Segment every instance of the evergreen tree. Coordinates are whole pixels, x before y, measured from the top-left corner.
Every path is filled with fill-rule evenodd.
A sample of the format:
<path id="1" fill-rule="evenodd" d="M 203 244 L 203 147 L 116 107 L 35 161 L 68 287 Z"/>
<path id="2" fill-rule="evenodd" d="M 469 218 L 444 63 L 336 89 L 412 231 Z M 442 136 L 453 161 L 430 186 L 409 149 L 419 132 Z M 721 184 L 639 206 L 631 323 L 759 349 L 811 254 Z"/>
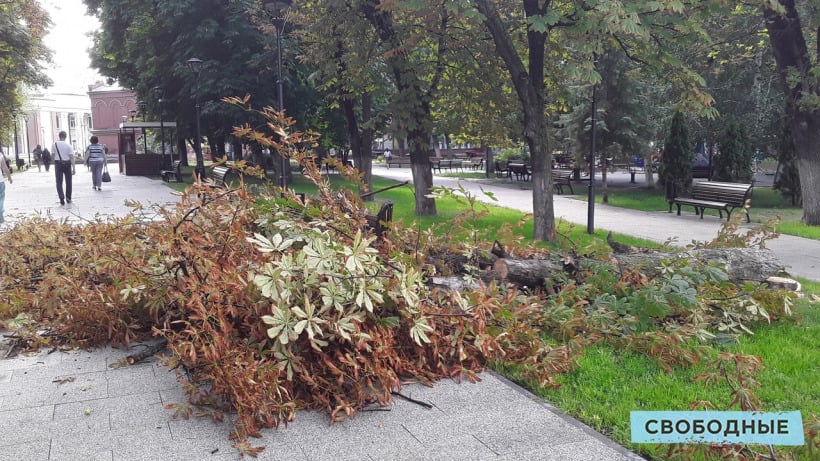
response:
<path id="1" fill-rule="evenodd" d="M 690 189 L 692 179 L 693 147 L 688 128 L 685 124 L 682 112 L 676 112 L 673 117 L 670 124 L 669 133 L 665 141 L 663 152 L 659 169 L 659 182 L 664 185 L 671 184 L 675 184 L 685 189 Z"/>
<path id="2" fill-rule="evenodd" d="M 714 169 L 713 178 L 719 181 L 742 182 L 749 183 L 752 179 L 753 173 L 751 169 L 752 153 L 749 143 L 748 135 L 743 124 L 731 119 L 726 125 L 719 141 L 719 154 L 713 158 Z"/>

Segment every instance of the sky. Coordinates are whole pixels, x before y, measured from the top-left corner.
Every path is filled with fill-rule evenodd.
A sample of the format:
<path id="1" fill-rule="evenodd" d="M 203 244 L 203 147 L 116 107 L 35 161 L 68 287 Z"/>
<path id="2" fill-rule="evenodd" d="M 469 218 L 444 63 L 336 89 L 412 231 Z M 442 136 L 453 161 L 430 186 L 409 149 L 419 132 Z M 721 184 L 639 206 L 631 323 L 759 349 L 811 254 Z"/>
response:
<path id="1" fill-rule="evenodd" d="M 45 45 L 53 51 L 53 64 L 48 74 L 55 84 L 50 90 L 54 92 L 69 91 L 87 91 L 89 85 L 102 78 L 95 71 L 90 68 L 90 58 L 87 50 L 92 46 L 92 41 L 88 34 L 99 28 L 99 23 L 96 18 L 85 15 L 86 8 L 82 0 L 38 0 L 44 9 L 51 15 L 53 26 L 45 38 Z"/>

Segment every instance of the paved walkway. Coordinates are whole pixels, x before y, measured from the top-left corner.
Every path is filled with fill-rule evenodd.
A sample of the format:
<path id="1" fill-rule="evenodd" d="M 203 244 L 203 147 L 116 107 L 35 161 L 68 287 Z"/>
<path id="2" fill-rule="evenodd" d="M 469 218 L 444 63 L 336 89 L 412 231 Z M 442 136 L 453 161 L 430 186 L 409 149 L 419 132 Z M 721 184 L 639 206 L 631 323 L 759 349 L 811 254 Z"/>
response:
<path id="1" fill-rule="evenodd" d="M 235 460 L 240 458 L 228 439 L 231 425 L 203 419 L 173 420 L 166 404 L 187 401 L 173 373 L 155 361 L 117 369 L 109 366 L 142 346 L 136 345 L 129 351 L 107 348 L 69 353 L 43 351 L 2 361 L 5 352 L 0 346 L 0 461 L 83 460 L 129 461 L 138 460 Z M 637 460 L 641 458 L 494 373 L 486 371 L 478 384 L 443 381 L 430 388 L 418 385 L 405 386 L 402 394 L 432 404 L 432 409 L 398 399 L 385 411 L 362 411 L 346 422 L 330 425 L 326 413 L 301 411 L 294 422 L 277 430 L 266 430 L 255 444 L 268 446 L 258 459 L 267 460 L 512 460 Z M 124 216 L 130 209 L 124 205 L 126 199 L 159 204 L 172 203 L 177 198 L 160 180 L 111 174 L 114 180 L 95 192 L 84 166 L 79 166 L 74 179 L 73 204 L 60 207 L 54 185 L 53 173 L 31 171 L 14 175 L 14 184 L 7 186 L 5 226 L 11 226 L 22 216 L 38 213 L 75 222 L 103 216 Z"/>

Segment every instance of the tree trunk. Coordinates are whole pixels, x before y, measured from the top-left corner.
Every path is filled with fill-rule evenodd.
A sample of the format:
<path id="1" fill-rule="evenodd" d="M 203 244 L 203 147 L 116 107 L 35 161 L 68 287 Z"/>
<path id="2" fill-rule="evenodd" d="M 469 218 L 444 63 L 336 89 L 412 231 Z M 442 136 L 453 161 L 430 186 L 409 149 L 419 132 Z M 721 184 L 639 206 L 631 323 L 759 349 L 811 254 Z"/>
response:
<path id="1" fill-rule="evenodd" d="M 664 261 L 679 258 L 685 258 L 693 264 L 718 264 L 724 266 L 731 281 L 736 282 L 751 281 L 762 282 L 773 276 L 780 276 L 785 274 L 784 266 L 771 251 L 752 248 L 723 248 L 719 249 L 705 249 L 675 254 L 659 252 L 616 254 L 611 257 L 621 271 L 637 270 L 649 276 L 659 275 Z M 571 276 L 577 269 L 585 267 L 586 259 L 565 257 L 545 259 L 521 259 L 503 258 L 496 261 L 490 274 L 499 280 L 532 288 L 544 287 L 554 278 L 566 277 L 568 272 Z"/>
<path id="2" fill-rule="evenodd" d="M 781 80 L 787 94 L 786 111 L 794 142 L 797 166 L 802 190 L 803 208 L 803 221 L 809 225 L 820 226 L 820 108 L 816 102 L 819 82 L 817 77 L 813 75 L 813 67 L 794 0 L 778 0 L 785 11 L 781 14 L 769 8 L 763 8 L 763 13 L 767 23 L 767 29 Z M 795 79 L 795 74 L 800 80 Z"/>
<path id="3" fill-rule="evenodd" d="M 493 266 L 493 272 L 498 276 L 500 280 L 509 281 L 519 285 L 533 288 L 542 287 L 551 278 L 557 274 L 563 274 L 564 268 L 562 263 L 558 261 L 550 259 L 498 259 Z"/>
<path id="4" fill-rule="evenodd" d="M 504 61 L 522 106 L 524 117 L 524 136 L 530 149 L 530 155 L 532 166 L 534 228 L 534 240 L 552 241 L 556 238 L 552 189 L 552 178 L 550 173 L 551 155 L 548 138 L 548 121 L 545 112 L 544 56 L 547 33 L 535 31 L 527 27 L 528 53 L 528 67 L 524 66 L 512 41 L 499 16 L 497 7 L 486 0 L 475 0 L 475 6 L 484 16 L 484 23 L 493 39 L 498 53 Z M 524 9 L 528 17 L 544 14 L 541 8 L 548 9 L 550 2 L 546 2 L 543 7 L 533 0 L 524 0 Z"/>
<path id="5" fill-rule="evenodd" d="M 372 191 L 372 161 L 371 150 L 373 139 L 373 130 L 369 128 L 361 129 L 355 111 L 354 100 L 349 98 L 342 98 L 340 104 L 345 117 L 355 165 L 364 176 L 364 185 L 367 190 L 359 190 L 360 195 L 366 192 Z M 369 95 L 362 96 L 362 122 L 366 126 L 370 118 L 370 99 Z M 367 196 L 366 200 L 372 200 L 372 196 Z"/>
<path id="6" fill-rule="evenodd" d="M 392 105 L 398 109 L 396 122 L 405 127 L 413 127 L 407 129 L 407 139 L 409 146 L 415 194 L 415 212 L 417 216 L 435 215 L 437 211 L 434 199 L 429 196 L 433 183 L 433 176 L 428 152 L 432 129 L 431 106 L 431 93 L 437 85 L 440 75 L 433 75 L 428 91 L 424 91 L 424 84 L 417 73 L 415 64 L 409 60 L 404 52 L 397 52 L 405 46 L 395 29 L 392 14 L 388 8 L 381 8 L 381 2 L 374 0 L 363 5 L 363 14 L 374 27 L 381 41 L 390 48 L 390 57 L 386 59 L 394 76 L 397 92 Z M 443 66 L 439 66 L 439 72 L 443 72 Z"/>

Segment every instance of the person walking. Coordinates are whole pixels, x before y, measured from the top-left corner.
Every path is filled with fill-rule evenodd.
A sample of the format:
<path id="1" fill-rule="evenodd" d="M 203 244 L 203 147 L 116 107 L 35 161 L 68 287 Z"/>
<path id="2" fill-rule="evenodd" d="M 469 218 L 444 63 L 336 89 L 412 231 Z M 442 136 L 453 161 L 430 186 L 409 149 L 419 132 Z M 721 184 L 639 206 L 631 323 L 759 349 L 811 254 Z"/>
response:
<path id="1" fill-rule="evenodd" d="M 50 169 L 51 161 L 52 161 L 51 154 L 47 148 L 44 148 L 41 155 L 42 161 L 46 171 L 47 173 Z"/>
<path id="2" fill-rule="evenodd" d="M 5 177 L 7 177 L 9 184 L 13 183 L 13 180 L 11 176 L 11 171 L 7 164 L 4 154 L 0 153 L 0 174 L 0 223 L 4 223 L 4 211 L 5 189 Z"/>
<path id="3" fill-rule="evenodd" d="M 52 147 L 54 158 L 56 182 L 57 191 L 61 205 L 65 205 L 66 202 L 70 204 L 72 195 L 72 175 L 74 152 L 72 146 L 65 141 L 67 134 L 65 131 L 60 131 L 58 135 L 60 139 L 54 143 Z M 62 186 L 65 181 L 65 194 Z"/>
<path id="4" fill-rule="evenodd" d="M 43 153 L 41 145 L 38 144 L 33 151 L 34 161 L 36 164 L 38 168 L 38 172 L 42 171 L 41 170 L 42 160 L 42 155 Z"/>
<path id="5" fill-rule="evenodd" d="M 86 148 L 86 165 L 91 170 L 92 176 L 92 188 L 95 190 L 101 190 L 102 174 L 104 164 L 108 150 L 107 146 L 100 144 L 97 136 L 91 136 L 90 141 L 91 144 Z"/>

